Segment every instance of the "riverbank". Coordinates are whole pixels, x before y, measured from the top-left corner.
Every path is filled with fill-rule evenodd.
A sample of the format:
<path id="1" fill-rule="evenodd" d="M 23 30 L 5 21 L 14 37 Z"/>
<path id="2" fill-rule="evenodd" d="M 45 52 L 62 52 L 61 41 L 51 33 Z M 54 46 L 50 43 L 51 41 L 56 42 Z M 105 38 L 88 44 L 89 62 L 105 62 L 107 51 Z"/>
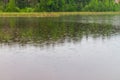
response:
<path id="1" fill-rule="evenodd" d="M 0 13 L 0 17 L 56 17 L 70 15 L 119 15 L 120 13 L 120 12 L 41 12 L 37 13 L 39 12 L 35 13 L 17 13 L 13 12 L 15 13 L 11 13 L 7 12 L 9 13 Z"/>

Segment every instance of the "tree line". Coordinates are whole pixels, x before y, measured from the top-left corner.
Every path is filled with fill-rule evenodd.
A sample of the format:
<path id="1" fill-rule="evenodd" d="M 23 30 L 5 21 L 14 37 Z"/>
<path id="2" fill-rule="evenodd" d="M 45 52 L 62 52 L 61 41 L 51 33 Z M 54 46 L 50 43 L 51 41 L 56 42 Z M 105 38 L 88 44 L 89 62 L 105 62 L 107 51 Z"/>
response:
<path id="1" fill-rule="evenodd" d="M 64 12 L 68 11 L 66 12 L 75 11 L 119 11 L 120 9 L 120 8 L 119 4 L 115 4 L 114 1 L 115 0 L 0 0 L 0 12 Z"/>

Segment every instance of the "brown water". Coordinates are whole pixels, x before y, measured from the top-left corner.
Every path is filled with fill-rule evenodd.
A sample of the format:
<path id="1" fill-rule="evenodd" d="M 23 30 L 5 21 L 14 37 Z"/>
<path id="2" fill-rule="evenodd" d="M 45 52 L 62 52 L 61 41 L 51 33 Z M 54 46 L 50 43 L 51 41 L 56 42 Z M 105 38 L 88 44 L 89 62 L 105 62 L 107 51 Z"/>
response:
<path id="1" fill-rule="evenodd" d="M 120 39 L 120 20 L 119 15 L 114 15 L 112 16 L 70 16 L 55 18 L 0 18 L 0 80 L 120 80 L 120 43 L 119 45 Z"/>

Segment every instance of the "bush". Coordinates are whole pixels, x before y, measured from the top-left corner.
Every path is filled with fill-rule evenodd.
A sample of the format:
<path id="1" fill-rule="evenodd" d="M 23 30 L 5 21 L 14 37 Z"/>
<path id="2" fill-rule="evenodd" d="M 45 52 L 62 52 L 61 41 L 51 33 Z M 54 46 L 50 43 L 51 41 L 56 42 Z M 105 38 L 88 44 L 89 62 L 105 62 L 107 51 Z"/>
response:
<path id="1" fill-rule="evenodd" d="M 21 10 L 17 7 L 15 7 L 13 8 L 7 7 L 5 10 L 5 12 L 19 12 Z"/>
<path id="2" fill-rule="evenodd" d="M 34 12 L 34 8 L 30 8 L 26 7 L 26 8 L 20 10 L 20 12 Z"/>
<path id="3" fill-rule="evenodd" d="M 83 8 L 83 11 L 99 11 L 97 12 L 102 11 L 120 11 L 120 5 L 113 4 L 115 3 L 112 1 L 107 0 L 103 2 L 104 1 L 96 0 L 92 0 L 90 3 Z"/>

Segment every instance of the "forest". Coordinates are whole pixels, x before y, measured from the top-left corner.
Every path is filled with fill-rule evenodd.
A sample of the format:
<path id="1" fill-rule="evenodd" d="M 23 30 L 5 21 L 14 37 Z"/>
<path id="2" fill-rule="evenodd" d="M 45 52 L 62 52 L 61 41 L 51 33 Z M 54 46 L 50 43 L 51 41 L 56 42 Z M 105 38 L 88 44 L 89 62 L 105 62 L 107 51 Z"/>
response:
<path id="1" fill-rule="evenodd" d="M 70 12 L 85 11 L 93 11 L 100 12 L 104 11 L 102 12 L 109 11 L 120 11 L 120 6 L 119 4 L 115 4 L 114 0 L 0 0 L 0 12 Z"/>

